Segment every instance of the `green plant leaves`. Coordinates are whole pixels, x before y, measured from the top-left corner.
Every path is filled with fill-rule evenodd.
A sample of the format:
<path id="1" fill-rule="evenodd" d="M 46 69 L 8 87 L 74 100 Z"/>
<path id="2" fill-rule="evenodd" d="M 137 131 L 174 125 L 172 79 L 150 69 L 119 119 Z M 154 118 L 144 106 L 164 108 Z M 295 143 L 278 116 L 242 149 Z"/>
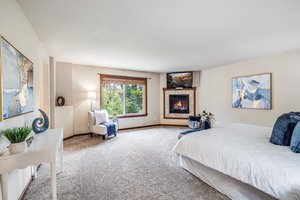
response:
<path id="1" fill-rule="evenodd" d="M 14 127 L 16 128 L 12 128 L 6 129 L 0 132 L 2 134 L 12 143 L 17 143 L 25 141 L 28 136 L 30 133 L 32 129 L 29 127 Z"/>

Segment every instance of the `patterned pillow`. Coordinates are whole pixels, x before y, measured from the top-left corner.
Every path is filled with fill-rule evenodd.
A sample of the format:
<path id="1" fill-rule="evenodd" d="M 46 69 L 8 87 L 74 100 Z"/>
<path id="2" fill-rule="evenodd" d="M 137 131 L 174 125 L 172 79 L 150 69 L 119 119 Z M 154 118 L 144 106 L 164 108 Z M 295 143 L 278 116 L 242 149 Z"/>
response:
<path id="1" fill-rule="evenodd" d="M 289 112 L 291 113 L 284 114 L 279 117 L 275 123 L 270 140 L 270 142 L 276 145 L 290 146 L 290 145 L 292 134 L 296 125 L 300 120 L 300 112 Z"/>
<path id="2" fill-rule="evenodd" d="M 299 121 L 294 129 L 291 140 L 291 150 L 296 153 L 300 153 L 300 123 Z"/>

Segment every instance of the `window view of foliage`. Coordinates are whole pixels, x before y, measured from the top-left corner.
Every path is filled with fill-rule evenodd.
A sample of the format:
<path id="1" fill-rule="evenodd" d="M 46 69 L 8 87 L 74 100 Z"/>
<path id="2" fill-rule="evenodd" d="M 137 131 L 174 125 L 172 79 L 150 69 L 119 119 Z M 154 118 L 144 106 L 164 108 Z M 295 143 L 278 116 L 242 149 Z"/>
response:
<path id="1" fill-rule="evenodd" d="M 123 92 L 122 85 L 118 84 L 105 84 L 102 89 L 102 95 L 103 107 L 106 109 L 110 116 L 113 116 L 122 115 L 123 113 L 124 108 L 123 103 Z"/>
<path id="2" fill-rule="evenodd" d="M 122 84 L 110 83 L 108 84 L 104 84 L 102 90 L 102 94 L 103 106 L 108 112 L 110 116 L 114 116 L 139 113 L 143 112 L 143 91 L 144 86 L 143 85 L 131 84 Z"/>
<path id="3" fill-rule="evenodd" d="M 129 85 L 125 85 L 126 107 L 125 114 L 138 113 L 142 111 L 143 111 L 143 87 L 142 85 L 138 85 L 128 84 Z"/>

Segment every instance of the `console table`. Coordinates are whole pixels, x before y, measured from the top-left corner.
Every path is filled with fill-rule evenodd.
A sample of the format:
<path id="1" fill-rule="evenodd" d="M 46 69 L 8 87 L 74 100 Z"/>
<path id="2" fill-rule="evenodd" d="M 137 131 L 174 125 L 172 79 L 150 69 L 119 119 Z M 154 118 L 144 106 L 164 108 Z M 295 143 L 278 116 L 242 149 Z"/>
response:
<path id="1" fill-rule="evenodd" d="M 2 200 L 8 200 L 8 191 L 7 182 L 9 172 L 15 169 L 21 169 L 25 168 L 29 166 L 36 166 L 42 163 L 49 163 L 51 168 L 52 198 L 55 200 L 57 199 L 56 176 L 57 172 L 56 171 L 56 166 L 57 154 L 59 154 L 60 162 L 60 170 L 62 170 L 63 148 L 63 129 L 50 129 L 43 133 L 36 134 L 33 141 L 26 151 L 26 152 L 18 154 L 11 154 L 7 152 L 0 157 L 0 170 L 1 178 Z"/>

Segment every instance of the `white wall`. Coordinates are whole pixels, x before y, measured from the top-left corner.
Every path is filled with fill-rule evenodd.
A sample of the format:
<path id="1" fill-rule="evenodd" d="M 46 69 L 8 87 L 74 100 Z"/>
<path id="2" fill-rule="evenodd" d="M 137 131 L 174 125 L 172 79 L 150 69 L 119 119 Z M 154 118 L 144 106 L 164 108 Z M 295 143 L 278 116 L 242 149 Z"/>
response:
<path id="1" fill-rule="evenodd" d="M 161 124 L 180 125 L 188 125 L 188 120 L 186 119 L 182 120 L 174 119 L 164 119 L 163 106 L 164 108 L 163 101 L 163 97 L 164 99 L 163 92 L 163 88 L 167 88 L 166 73 L 161 73 L 160 76 L 160 92 L 159 90 L 161 102 L 160 103 L 160 122 Z M 199 71 L 194 71 L 193 74 L 193 87 L 197 87 L 196 92 L 196 111 L 195 115 L 199 114 L 198 113 L 199 107 L 199 90 L 200 76 L 201 72 Z"/>
<path id="2" fill-rule="evenodd" d="M 159 93 L 160 87 L 160 75 L 156 73 L 143 72 L 126 70 L 113 69 L 109 68 L 88 66 L 57 62 L 57 72 L 64 73 L 64 75 L 60 74 L 56 77 L 58 83 L 56 87 L 62 96 L 66 96 L 66 99 L 72 96 L 72 103 L 74 111 L 74 134 L 89 133 L 88 120 L 88 112 L 90 109 L 91 101 L 87 97 L 87 91 L 95 91 L 97 95 L 97 99 L 93 101 L 93 108 L 99 109 L 100 105 L 100 81 L 98 73 L 103 74 L 107 74 L 127 76 L 151 78 L 152 79 L 148 79 L 148 85 L 147 89 L 148 95 L 148 116 L 143 117 L 123 118 L 119 120 L 120 128 L 127 128 L 148 125 L 159 124 L 160 118 L 160 109 L 159 111 L 160 99 Z M 72 76 L 72 88 L 70 85 L 69 78 L 66 79 L 65 76 L 69 76 L 70 73 Z M 71 87 L 72 94 L 68 94 Z"/>
<path id="3" fill-rule="evenodd" d="M 59 96 L 63 96 L 65 99 L 65 104 L 66 106 L 71 105 L 73 104 L 72 99 L 72 91 L 73 87 L 72 82 L 72 65 L 71 63 L 57 62 L 56 65 L 56 98 Z"/>
<path id="4" fill-rule="evenodd" d="M 237 122 L 261 125 L 268 126 L 272 126 L 279 115 L 286 112 L 295 111 L 300 111 L 300 105 L 299 101 L 300 97 L 300 50 L 289 52 L 262 58 L 228 65 L 202 71 L 200 82 L 200 110 L 204 109 L 215 114 L 217 121 L 224 124 L 233 122 Z M 231 83 L 232 77 L 263 73 L 267 72 L 272 72 L 272 81 L 273 107 L 271 111 L 261 110 L 239 109 L 233 109 L 231 106 Z"/>
<path id="5" fill-rule="evenodd" d="M 4 129 L 8 127 L 29 125 L 30 126 L 33 120 L 38 114 L 36 110 L 39 106 L 40 101 L 40 97 L 39 92 L 40 92 L 39 83 L 42 79 L 40 79 L 40 73 L 44 73 L 40 69 L 41 65 L 47 63 L 46 58 L 46 54 L 37 36 L 23 12 L 15 0 L 1 0 L 0 5 L 0 32 L 5 38 L 34 63 L 34 94 L 35 112 L 5 120 L 4 122 L 0 122 L 0 129 Z M 30 167 L 23 170 L 15 170 L 9 174 L 9 182 L 8 186 L 9 194 L 9 199 L 14 200 L 18 199 L 23 190 L 25 186 L 28 182 L 31 175 L 31 169 Z M 7 140 L 2 137 L 0 142 L 2 147 L 8 144 Z"/>
<path id="6" fill-rule="evenodd" d="M 87 91 L 95 91 L 97 95 L 97 99 L 93 101 L 93 108 L 99 109 L 100 105 L 100 81 L 98 73 L 127 76 L 141 77 L 152 78 L 148 80 L 148 116 L 144 117 L 124 118 L 120 119 L 120 128 L 127 128 L 134 127 L 157 124 L 186 125 L 189 123 L 185 120 L 163 119 L 163 90 L 166 86 L 166 74 L 164 73 L 159 74 L 155 73 L 143 72 L 127 70 L 115 69 L 103 67 L 97 67 L 73 64 L 62 62 L 56 62 L 56 96 L 61 96 L 65 97 L 67 105 L 73 105 L 74 113 L 74 134 L 89 133 L 87 112 L 90 110 L 90 101 L 87 97 Z M 197 87 L 196 94 L 196 111 L 199 111 L 199 95 L 200 71 L 195 71 L 193 78 L 193 86 Z"/>
<path id="7" fill-rule="evenodd" d="M 300 91 L 298 88 L 300 84 L 299 73 L 300 75 L 300 50 L 289 52 L 257 59 L 204 70 L 201 72 L 194 72 L 194 79 L 193 86 L 197 87 L 196 96 L 197 106 L 196 110 L 200 113 L 204 110 L 214 113 L 218 122 L 222 124 L 237 122 L 271 126 L 280 114 L 291 111 L 300 111 L 300 105 L 297 100 L 300 98 Z M 111 74 L 133 76 L 150 77 L 153 79 L 149 80 L 148 106 L 149 116 L 138 118 L 120 119 L 121 127 L 122 128 L 155 124 L 170 124 L 187 125 L 187 120 L 163 119 L 163 90 L 166 86 L 166 73 L 161 73 L 160 75 L 153 73 L 139 72 L 78 65 L 72 65 L 72 70 L 70 70 L 70 64 L 66 63 L 57 63 L 58 66 L 69 68 L 69 72 L 63 73 L 72 73 L 72 102 L 74 109 L 74 130 L 75 134 L 88 133 L 87 118 L 86 114 L 90 108 L 90 100 L 87 99 L 87 91 L 97 91 L 97 100 L 93 102 L 95 108 L 99 108 L 99 77 L 97 73 Z M 231 106 L 231 81 L 232 77 L 262 73 L 272 72 L 272 93 L 273 107 L 271 111 L 242 109 L 233 109 Z M 66 91 L 67 96 L 71 96 L 68 92 L 70 86 L 64 82 L 60 89 Z M 156 108 L 159 103 L 159 109 Z"/>

